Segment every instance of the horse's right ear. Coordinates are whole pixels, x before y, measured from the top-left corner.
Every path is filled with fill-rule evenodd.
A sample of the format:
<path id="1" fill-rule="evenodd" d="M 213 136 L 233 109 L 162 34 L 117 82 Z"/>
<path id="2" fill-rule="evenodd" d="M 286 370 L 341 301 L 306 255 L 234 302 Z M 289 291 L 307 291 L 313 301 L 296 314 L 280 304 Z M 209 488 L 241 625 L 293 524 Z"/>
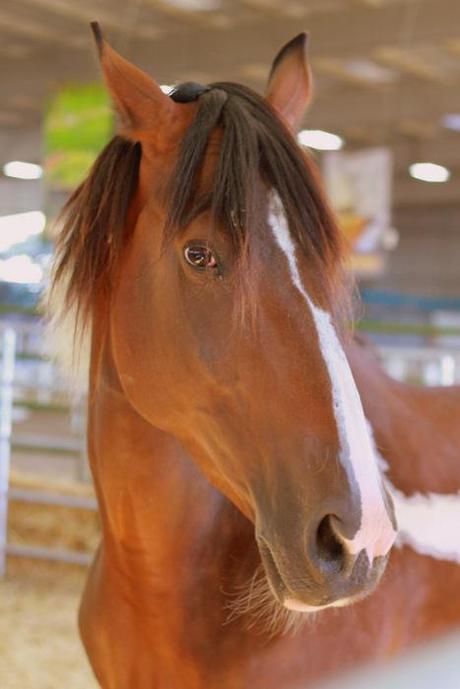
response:
<path id="1" fill-rule="evenodd" d="M 123 137 L 135 141 L 148 141 L 161 148 L 174 137 L 187 114 L 180 106 L 163 93 L 159 85 L 148 75 L 137 67 L 120 56 L 103 37 L 100 27 L 97 22 L 92 22 L 91 26 L 98 50 L 100 63 L 105 81 L 119 116 L 118 133 Z"/>

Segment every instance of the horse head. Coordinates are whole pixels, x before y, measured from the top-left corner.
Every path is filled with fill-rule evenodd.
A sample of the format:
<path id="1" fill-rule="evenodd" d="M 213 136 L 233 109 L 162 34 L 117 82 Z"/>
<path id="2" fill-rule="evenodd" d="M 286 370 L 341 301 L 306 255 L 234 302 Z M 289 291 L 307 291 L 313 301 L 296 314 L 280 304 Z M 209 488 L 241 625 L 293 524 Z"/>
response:
<path id="1" fill-rule="evenodd" d="M 58 277 L 68 271 L 68 301 L 76 300 L 84 317 L 105 315 L 112 360 L 124 394 L 144 420 L 178 438 L 207 478 L 253 522 L 260 554 L 273 596 L 288 609 L 307 611 L 350 603 L 373 590 L 384 568 L 395 534 L 392 507 L 381 480 L 360 399 L 344 352 L 340 308 L 345 292 L 340 235 L 323 195 L 313 163 L 297 143 L 294 134 L 311 97 L 311 78 L 306 55 L 306 36 L 302 34 L 283 47 L 273 63 L 265 98 L 242 86 L 224 81 L 208 85 L 184 84 L 167 96 L 154 80 L 116 53 L 95 28 L 103 74 L 119 117 L 118 134 L 101 155 L 88 179 L 70 200 L 59 249 Z M 95 302 L 105 305 L 96 315 Z"/>

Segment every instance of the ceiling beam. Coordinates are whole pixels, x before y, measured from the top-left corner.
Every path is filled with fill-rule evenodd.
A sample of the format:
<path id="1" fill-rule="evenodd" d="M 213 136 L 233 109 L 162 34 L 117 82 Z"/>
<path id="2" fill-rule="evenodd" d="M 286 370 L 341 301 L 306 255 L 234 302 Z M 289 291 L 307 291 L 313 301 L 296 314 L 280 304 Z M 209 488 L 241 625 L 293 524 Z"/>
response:
<path id="1" fill-rule="evenodd" d="M 59 31 L 49 27 L 49 23 L 45 21 L 39 22 L 33 20 L 29 18 L 19 17 L 13 12 L 6 10 L 3 7 L 0 11 L 0 30 L 13 36 L 21 36 L 25 38 L 30 39 L 42 44 L 60 45 L 75 48 L 84 48 L 85 46 L 80 37 L 61 35 Z"/>
<path id="2" fill-rule="evenodd" d="M 403 79 L 398 85 L 371 90 L 347 88 L 319 91 L 311 109 L 306 118 L 308 125 L 345 132 L 348 128 L 358 127 L 367 128 L 371 131 L 379 132 L 380 137 L 388 140 L 396 134 L 401 121 L 415 121 L 423 117 L 424 121 L 437 125 L 442 115 L 449 112 L 460 112 L 460 82 L 456 88 L 451 85 L 421 82 L 417 80 Z"/>
<path id="3" fill-rule="evenodd" d="M 376 7 L 348 6 L 339 11 L 327 15 L 315 14 L 311 16 L 308 28 L 311 32 L 312 40 L 311 48 L 314 54 L 324 54 L 330 57 L 338 55 L 345 57 L 371 53 L 380 46 L 394 46 L 400 49 L 409 48 L 413 45 L 421 45 L 458 39 L 458 27 L 460 23 L 460 3 L 452 0 L 411 0 L 407 2 L 395 2 Z"/>
<path id="4" fill-rule="evenodd" d="M 28 5 L 44 10 L 52 15 L 58 16 L 88 24 L 96 19 L 107 29 L 123 32 L 127 31 L 131 28 L 129 24 L 134 23 L 135 35 L 142 39 L 149 40 L 155 40 L 163 32 L 156 27 L 138 23 L 134 20 L 136 16 L 134 12 L 131 14 L 127 11 L 120 14 L 112 10 L 104 8 L 100 3 L 96 8 L 93 3 L 86 3 L 81 0 L 77 2 L 70 2 L 67 0 L 21 0 L 22 3 Z M 127 9 L 129 9 L 129 3 L 127 3 Z"/>
<path id="5" fill-rule="evenodd" d="M 445 183 L 440 184 L 428 183 L 411 179 L 408 175 L 400 174 L 395 177 L 393 185 L 393 206 L 398 207 L 406 205 L 410 205 L 419 206 L 423 205 L 430 206 L 440 204 L 454 203 L 458 206 L 458 178 Z M 440 228 L 433 227 L 434 232 Z"/>

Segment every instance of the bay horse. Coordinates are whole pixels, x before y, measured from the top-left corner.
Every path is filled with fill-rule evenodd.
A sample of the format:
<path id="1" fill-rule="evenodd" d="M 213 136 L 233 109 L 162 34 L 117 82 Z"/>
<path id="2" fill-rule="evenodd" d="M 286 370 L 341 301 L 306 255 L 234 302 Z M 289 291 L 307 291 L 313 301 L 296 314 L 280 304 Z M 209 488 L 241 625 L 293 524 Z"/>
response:
<path id="1" fill-rule="evenodd" d="M 387 378 L 367 351 L 356 346 L 347 334 L 349 289 L 343 267 L 344 249 L 312 161 L 298 145 L 294 133 L 310 100 L 311 80 L 304 33 L 287 43 L 274 60 L 265 97 L 234 83 L 182 84 L 167 96 L 149 76 L 121 57 L 104 39 L 97 24 L 93 25 L 102 71 L 119 117 L 118 131 L 64 209 L 55 265 L 53 294 L 63 297 L 57 320 L 71 319 L 77 345 L 90 333 L 88 449 L 102 521 L 102 541 L 89 575 L 80 610 L 81 636 L 96 677 L 103 689 L 291 689 L 310 686 L 319 678 L 369 659 L 383 658 L 460 620 L 459 536 L 436 543 L 440 533 L 452 533 L 453 525 L 444 520 L 457 509 L 454 495 L 440 518 L 436 506 L 459 487 L 460 390 L 420 390 L 406 387 Z M 401 517 L 398 547 L 387 560 L 396 537 L 394 506 Z M 423 542 L 428 526 L 433 539 Z M 428 521 L 417 528 L 420 514 Z"/>

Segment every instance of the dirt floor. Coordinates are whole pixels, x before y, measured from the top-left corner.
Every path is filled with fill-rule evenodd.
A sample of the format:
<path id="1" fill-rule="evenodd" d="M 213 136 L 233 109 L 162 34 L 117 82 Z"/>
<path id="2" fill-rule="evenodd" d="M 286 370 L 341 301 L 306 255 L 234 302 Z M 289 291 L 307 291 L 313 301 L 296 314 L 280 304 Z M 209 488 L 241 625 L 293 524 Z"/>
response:
<path id="1" fill-rule="evenodd" d="M 7 575 L 0 582 L 0 689 L 97 689 L 78 636 L 77 613 L 82 590 L 87 574 L 86 567 L 11 557 L 7 558 Z M 13 439 L 10 484 L 13 489 L 93 498 L 92 486 L 76 483 L 82 479 L 79 452 L 66 448 L 81 439 L 81 430 L 76 420 L 66 408 L 69 399 L 55 398 L 45 391 L 45 397 L 36 394 L 38 374 L 35 367 L 29 372 L 22 370 L 24 381 L 15 393 L 22 401 L 15 406 L 13 414 Z M 15 499 L 10 501 L 8 519 L 8 543 L 20 546 L 36 546 L 65 549 L 92 554 L 99 540 L 99 526 L 97 514 L 92 510 L 31 503 Z M 21 368 L 25 369 L 27 362 L 21 362 Z"/>
<path id="2" fill-rule="evenodd" d="M 61 564 L 41 563 L 9 558 L 7 577 L 0 584 L 0 689 L 94 689 L 98 686 L 93 678 L 78 637 L 76 618 L 79 600 L 86 575 L 86 569 Z"/>
<path id="3" fill-rule="evenodd" d="M 0 689 L 96 689 L 96 685 L 79 640 L 76 619 L 81 593 L 87 573 L 86 568 L 57 563 L 44 562 L 9 557 L 7 563 L 7 575 L 0 583 Z M 56 547 L 93 553 L 99 539 L 99 527 L 97 515 L 94 511 L 32 504 L 14 501 L 9 504 L 8 543 Z M 17 488 L 56 491 L 57 493 L 90 496 L 92 491 L 91 487 L 45 482 L 42 477 L 35 478 L 12 474 L 11 485 Z"/>

